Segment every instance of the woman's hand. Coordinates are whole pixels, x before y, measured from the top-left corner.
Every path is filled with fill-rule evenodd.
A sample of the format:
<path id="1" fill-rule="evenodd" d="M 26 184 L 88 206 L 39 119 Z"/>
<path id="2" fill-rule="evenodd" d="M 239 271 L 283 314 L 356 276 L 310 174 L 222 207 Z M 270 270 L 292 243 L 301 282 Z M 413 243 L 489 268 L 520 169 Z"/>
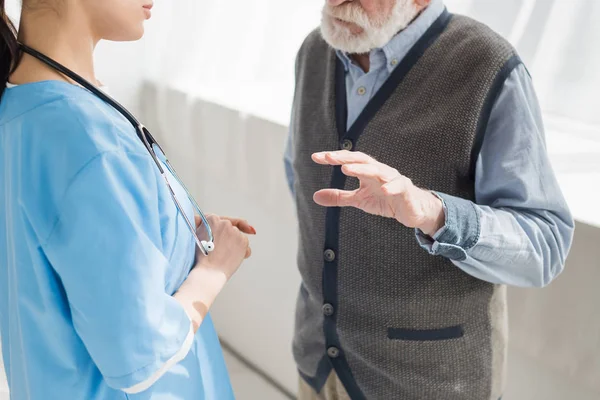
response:
<path id="1" fill-rule="evenodd" d="M 222 216 L 217 218 L 221 220 L 230 221 L 232 225 L 238 229 L 241 232 L 248 235 L 256 235 L 256 229 L 248 223 L 248 221 L 243 219 L 231 217 L 226 217 Z M 196 215 L 195 218 L 196 229 L 198 230 L 202 224 L 202 219 Z M 210 220 L 210 218 L 215 216 L 207 216 L 210 225 L 212 230 L 215 237 L 215 242 L 217 241 L 216 236 L 214 232 L 213 224 Z M 245 257 L 247 260 L 251 255 L 251 249 L 252 248 L 248 247 Z"/>
<path id="2" fill-rule="evenodd" d="M 207 219 L 213 233 L 216 248 L 206 257 L 197 249 L 197 262 L 186 280 L 175 295 L 174 298 L 181 303 L 192 322 L 195 332 L 207 314 L 214 301 L 227 282 L 238 269 L 243 261 L 251 255 L 247 234 L 256 234 L 256 230 L 244 220 L 235 218 L 230 218 L 208 215 Z M 201 238 L 203 233 L 202 220 L 196 216 L 196 228 Z"/>

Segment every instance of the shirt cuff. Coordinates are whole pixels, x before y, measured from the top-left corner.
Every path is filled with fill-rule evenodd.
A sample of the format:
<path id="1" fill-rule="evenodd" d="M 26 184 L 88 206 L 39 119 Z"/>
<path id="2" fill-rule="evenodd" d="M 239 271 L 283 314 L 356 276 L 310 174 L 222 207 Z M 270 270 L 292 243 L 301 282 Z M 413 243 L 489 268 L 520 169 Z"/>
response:
<path id="1" fill-rule="evenodd" d="M 480 217 L 479 212 L 475 204 L 471 201 L 441 193 L 434 192 L 432 193 L 442 200 L 445 217 L 445 225 L 431 237 L 427 235 L 419 229 L 416 229 L 416 238 L 421 247 L 427 251 L 432 255 L 440 255 L 455 261 L 464 261 L 467 257 L 467 251 L 471 248 L 478 242 L 480 235 Z"/>

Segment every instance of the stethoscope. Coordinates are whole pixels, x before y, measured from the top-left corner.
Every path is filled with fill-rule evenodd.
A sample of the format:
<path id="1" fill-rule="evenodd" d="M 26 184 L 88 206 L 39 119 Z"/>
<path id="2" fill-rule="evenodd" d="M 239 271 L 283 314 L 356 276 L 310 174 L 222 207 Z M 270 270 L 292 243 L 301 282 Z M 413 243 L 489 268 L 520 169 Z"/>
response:
<path id="1" fill-rule="evenodd" d="M 179 212 L 183 217 L 195 240 L 196 244 L 203 254 L 207 256 L 209 252 L 213 251 L 215 247 L 213 234 L 207 219 L 195 200 L 181 180 L 170 163 L 161 147 L 146 128 L 124 107 L 115 100 L 97 88 L 92 84 L 74 72 L 41 53 L 19 42 L 20 49 L 24 52 L 35 58 L 74 81 L 111 106 L 128 120 L 135 129 L 137 135 L 144 145 L 154 161 L 162 176 L 170 192 L 172 198 Z M 167 168 L 172 175 L 182 187 L 197 213 L 200 217 L 208 235 L 208 240 L 201 240 L 195 228 L 195 224 L 190 221 L 180 203 L 177 199 L 173 189 L 170 184 L 159 160 L 154 150 L 155 145 L 165 158 L 164 162 Z"/>

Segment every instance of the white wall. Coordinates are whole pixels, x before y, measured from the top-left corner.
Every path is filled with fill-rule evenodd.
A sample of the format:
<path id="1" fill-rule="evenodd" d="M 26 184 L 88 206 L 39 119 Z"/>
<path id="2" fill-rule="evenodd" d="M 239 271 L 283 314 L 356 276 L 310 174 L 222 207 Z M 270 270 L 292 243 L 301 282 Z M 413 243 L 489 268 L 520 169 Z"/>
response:
<path id="1" fill-rule="evenodd" d="M 110 93 L 121 103 L 135 114 L 139 114 L 140 89 L 144 78 L 144 64 L 139 62 L 144 58 L 144 42 L 120 43 L 116 45 L 112 43 L 105 42 L 101 42 L 98 46 L 95 53 L 96 69 L 96 74 L 102 83 L 107 86 Z"/>
<path id="2" fill-rule="evenodd" d="M 600 279 L 600 227 L 577 222 L 574 241 L 564 273 L 546 289 L 509 289 L 510 334 L 509 385 L 506 400 L 591 400 L 600 398 L 600 320 L 598 283 Z"/>

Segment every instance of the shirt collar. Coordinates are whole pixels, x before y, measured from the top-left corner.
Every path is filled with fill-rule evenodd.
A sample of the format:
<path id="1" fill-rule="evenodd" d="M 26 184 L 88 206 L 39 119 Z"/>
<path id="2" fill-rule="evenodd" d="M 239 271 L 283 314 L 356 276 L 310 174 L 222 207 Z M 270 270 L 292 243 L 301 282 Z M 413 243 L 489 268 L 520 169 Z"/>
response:
<path id="1" fill-rule="evenodd" d="M 431 4 L 406 28 L 397 34 L 384 46 L 380 48 L 372 50 L 370 56 L 371 60 L 384 57 L 387 62 L 387 69 L 391 72 L 432 25 L 440 16 L 443 12 L 445 8 L 443 0 L 432 0 Z M 348 71 L 353 62 L 347 53 L 337 50 L 336 53 L 338 57 L 342 62 L 346 71 Z"/>

